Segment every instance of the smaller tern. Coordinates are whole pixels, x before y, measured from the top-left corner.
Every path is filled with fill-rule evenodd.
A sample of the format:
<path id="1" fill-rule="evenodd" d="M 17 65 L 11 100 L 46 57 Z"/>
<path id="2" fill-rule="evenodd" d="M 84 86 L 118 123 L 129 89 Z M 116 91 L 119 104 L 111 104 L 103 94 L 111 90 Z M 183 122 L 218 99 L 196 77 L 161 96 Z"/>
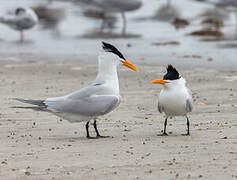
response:
<path id="1" fill-rule="evenodd" d="M 5 15 L 0 16 L 0 23 L 8 25 L 11 28 L 15 30 L 20 31 L 20 41 L 22 41 L 24 40 L 24 36 L 23 31 L 26 30 L 33 28 L 38 22 L 38 17 L 34 11 L 30 8 L 25 8 L 19 7 L 8 11 Z"/>
<path id="2" fill-rule="evenodd" d="M 89 121 L 94 118 L 94 128 L 97 135 L 95 138 L 104 137 L 100 135 L 97 128 L 96 119 L 99 116 L 105 115 L 115 109 L 120 103 L 119 85 L 117 71 L 117 66 L 121 64 L 137 72 L 138 70 L 134 65 L 127 61 L 120 51 L 112 45 L 107 43 L 103 42 L 103 52 L 99 56 L 99 60 L 98 74 L 96 78 L 93 83 L 88 86 L 81 89 L 75 92 L 65 96 L 53 98 L 48 98 L 45 100 L 29 100 L 21 99 L 17 98 L 18 101 L 29 104 L 36 105 L 35 107 L 17 107 L 20 108 L 32 108 L 32 109 L 50 112 L 69 121 L 73 123 L 86 121 L 86 128 L 87 138 L 94 138 L 89 135 Z"/>
<path id="3" fill-rule="evenodd" d="M 167 69 L 167 73 L 165 74 L 163 78 L 151 81 L 151 83 L 159 84 L 163 85 L 163 88 L 160 93 L 158 100 L 158 110 L 161 114 L 162 113 L 164 112 L 166 117 L 165 119 L 164 126 L 164 130 L 162 135 L 166 136 L 168 135 L 166 132 L 167 120 L 169 117 L 180 116 L 185 116 L 187 120 L 187 134 L 184 135 L 190 135 L 189 128 L 189 119 L 187 115 L 188 113 L 192 111 L 193 107 L 193 103 L 191 91 L 186 87 L 186 80 L 182 77 L 180 76 L 178 72 L 172 65 L 168 65 Z"/>

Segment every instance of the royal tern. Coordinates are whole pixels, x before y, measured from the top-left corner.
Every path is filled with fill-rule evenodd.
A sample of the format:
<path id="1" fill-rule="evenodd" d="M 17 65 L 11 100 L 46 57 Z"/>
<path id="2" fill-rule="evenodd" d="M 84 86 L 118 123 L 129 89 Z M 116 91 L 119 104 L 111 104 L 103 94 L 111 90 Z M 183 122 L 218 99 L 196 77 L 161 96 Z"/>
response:
<path id="1" fill-rule="evenodd" d="M 36 107 L 32 107 L 33 109 L 51 112 L 52 113 L 69 121 L 70 122 L 79 122 L 86 121 L 86 128 L 87 138 L 92 138 L 89 134 L 89 121 L 94 118 L 94 128 L 96 132 L 97 138 L 101 137 L 97 129 L 96 119 L 97 117 L 108 113 L 115 109 L 120 103 L 119 85 L 117 71 L 117 65 L 122 64 L 127 67 L 135 71 L 138 71 L 134 65 L 127 61 L 120 51 L 112 45 L 107 43 L 103 42 L 103 52 L 99 55 L 98 62 L 98 74 L 96 78 L 92 84 L 68 95 L 60 97 L 52 98 L 48 98 L 45 100 L 29 100 L 21 99 L 17 98 L 16 100 L 29 104 L 36 105 Z"/>
<path id="2" fill-rule="evenodd" d="M 125 12 L 133 11 L 139 9 L 142 5 L 142 1 L 140 0 L 74 0 L 74 2 L 76 2 L 83 3 L 96 8 L 100 9 L 104 12 L 104 16 L 102 24 L 102 31 L 104 27 L 106 22 L 106 14 L 109 13 L 121 13 L 122 19 L 123 20 L 122 35 L 126 35 L 126 28 L 127 24 L 126 21 Z"/>
<path id="3" fill-rule="evenodd" d="M 25 8 L 19 7 L 8 11 L 5 15 L 0 16 L 0 22 L 7 25 L 11 28 L 15 30 L 20 31 L 20 40 L 22 41 L 24 40 L 24 36 L 23 31 L 26 30 L 30 29 L 36 25 L 38 21 L 38 18 L 35 12 L 30 8 Z"/>
<path id="4" fill-rule="evenodd" d="M 151 83 L 159 84 L 163 84 L 163 88 L 160 93 L 158 100 L 158 111 L 161 113 L 165 113 L 166 118 L 165 118 L 163 135 L 168 135 L 166 132 L 167 120 L 169 117 L 180 116 L 186 116 L 187 120 L 187 134 L 184 135 L 190 135 L 189 128 L 189 119 L 187 115 L 188 113 L 192 111 L 193 107 L 193 103 L 191 91 L 185 86 L 186 82 L 184 78 L 180 76 L 178 72 L 172 65 L 168 65 L 167 69 L 167 73 L 165 74 L 163 78 L 151 81 Z"/>

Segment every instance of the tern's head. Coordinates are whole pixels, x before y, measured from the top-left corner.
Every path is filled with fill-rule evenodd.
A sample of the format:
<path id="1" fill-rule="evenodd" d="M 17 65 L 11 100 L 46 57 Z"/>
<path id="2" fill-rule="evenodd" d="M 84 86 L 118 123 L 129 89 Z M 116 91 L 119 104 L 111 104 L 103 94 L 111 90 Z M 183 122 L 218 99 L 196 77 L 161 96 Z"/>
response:
<path id="1" fill-rule="evenodd" d="M 172 65 L 168 65 L 167 69 L 167 73 L 162 77 L 164 78 L 158 79 L 151 81 L 151 83 L 160 84 L 164 85 L 166 87 L 170 87 L 176 85 L 181 84 L 185 85 L 185 81 L 184 78 L 182 78 L 179 74 L 179 73 Z"/>
<path id="2" fill-rule="evenodd" d="M 102 42 L 103 46 L 102 46 L 104 51 L 103 55 L 107 60 L 108 61 L 113 61 L 118 64 L 121 64 L 137 72 L 138 72 L 138 70 L 133 64 L 126 60 L 122 53 L 116 48 L 112 45 L 104 42 Z"/>

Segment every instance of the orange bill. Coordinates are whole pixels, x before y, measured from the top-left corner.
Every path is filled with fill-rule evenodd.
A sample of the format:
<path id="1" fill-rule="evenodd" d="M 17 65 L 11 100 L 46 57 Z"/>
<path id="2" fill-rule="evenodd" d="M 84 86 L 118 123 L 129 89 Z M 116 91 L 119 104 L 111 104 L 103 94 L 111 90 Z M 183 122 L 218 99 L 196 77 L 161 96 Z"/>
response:
<path id="1" fill-rule="evenodd" d="M 128 61 L 122 61 L 123 65 L 137 72 L 138 72 L 138 70 L 133 64 Z"/>
<path id="2" fill-rule="evenodd" d="M 151 81 L 151 83 L 160 84 L 164 84 L 168 83 L 168 82 L 162 79 L 158 79 Z"/>

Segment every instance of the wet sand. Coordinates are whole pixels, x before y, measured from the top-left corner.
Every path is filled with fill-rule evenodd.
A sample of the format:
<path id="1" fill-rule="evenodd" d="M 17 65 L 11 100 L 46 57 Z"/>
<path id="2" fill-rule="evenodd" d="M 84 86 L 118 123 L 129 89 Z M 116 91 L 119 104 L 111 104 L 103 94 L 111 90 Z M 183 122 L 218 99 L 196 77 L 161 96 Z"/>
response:
<path id="1" fill-rule="evenodd" d="M 87 63 L 80 61 L 63 61 L 59 62 L 53 61 L 0 61 L 1 89 L 0 140 L 1 144 L 0 153 L 0 171 L 1 179 L 76 179 L 174 179 L 231 179 L 237 178 L 237 140 L 237 118 L 236 109 L 237 71 L 232 71 L 200 68 L 188 69 L 177 67 L 188 82 L 188 87 L 193 91 L 194 101 L 194 112 L 190 115 L 191 127 L 191 137 L 180 136 L 186 132 L 186 121 L 182 116 L 169 120 L 167 128 L 170 135 L 166 137 L 157 136 L 163 128 L 164 118 L 157 110 L 157 96 L 162 87 L 158 85 L 151 85 L 150 80 L 161 77 L 165 71 L 164 67 L 141 64 L 138 67 L 140 72 L 136 73 L 123 67 L 119 67 L 120 91 L 123 99 L 119 107 L 113 112 L 99 119 L 98 127 L 102 135 L 110 135 L 110 138 L 91 140 L 85 139 L 85 123 L 72 124 L 53 115 L 45 112 L 38 112 L 27 109 L 14 109 L 9 107 L 23 104 L 17 102 L 11 99 L 16 97 L 40 99 L 64 95 L 80 88 L 88 84 L 95 78 L 97 70 L 97 64 Z M 92 127 L 90 132 L 94 135 L 94 131 Z"/>

